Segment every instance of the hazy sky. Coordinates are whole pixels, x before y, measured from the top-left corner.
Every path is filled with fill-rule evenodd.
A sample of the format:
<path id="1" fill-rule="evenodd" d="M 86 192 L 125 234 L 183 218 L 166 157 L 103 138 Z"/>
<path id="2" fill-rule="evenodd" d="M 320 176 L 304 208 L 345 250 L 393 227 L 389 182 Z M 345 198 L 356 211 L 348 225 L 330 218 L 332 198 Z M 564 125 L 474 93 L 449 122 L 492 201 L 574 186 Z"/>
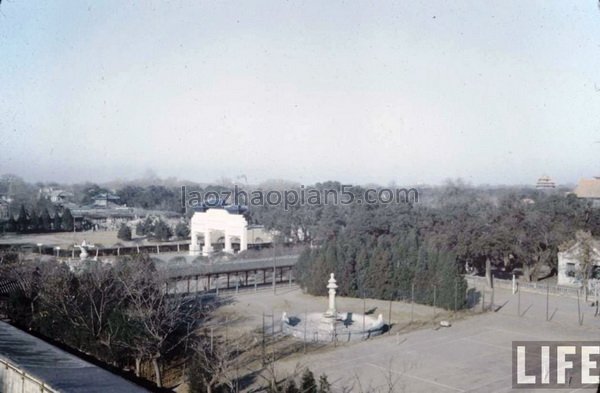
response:
<path id="1" fill-rule="evenodd" d="M 597 1 L 379 1 L 205 1 L 169 2 L 4 0 L 0 4 L 0 173 L 15 173 L 29 180 L 75 181 L 141 177 L 150 167 L 161 177 L 172 176 L 198 181 L 245 175 L 251 183 L 277 177 L 307 183 L 332 179 L 353 183 L 438 183 L 457 176 L 475 184 L 532 184 L 545 173 L 561 183 L 572 183 L 600 172 L 600 121 L 600 12 Z"/>

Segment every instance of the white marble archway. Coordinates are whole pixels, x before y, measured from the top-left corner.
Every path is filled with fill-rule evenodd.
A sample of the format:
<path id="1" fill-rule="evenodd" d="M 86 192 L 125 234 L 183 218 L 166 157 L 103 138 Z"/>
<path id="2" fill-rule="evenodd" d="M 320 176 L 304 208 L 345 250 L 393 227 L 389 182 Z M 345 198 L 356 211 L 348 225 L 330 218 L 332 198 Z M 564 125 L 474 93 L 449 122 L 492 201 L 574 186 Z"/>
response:
<path id="1" fill-rule="evenodd" d="M 227 210 L 214 208 L 209 209 L 205 212 L 197 212 L 192 216 L 191 223 L 191 236 L 190 255 L 208 255 L 214 251 L 212 244 L 213 237 L 212 233 L 217 231 L 223 233 L 224 241 L 224 252 L 233 253 L 232 242 L 232 237 L 239 237 L 240 241 L 240 251 L 246 250 L 248 241 L 247 230 L 247 222 L 243 215 L 229 213 Z M 201 233 L 204 237 L 204 245 L 201 250 L 198 238 Z"/>

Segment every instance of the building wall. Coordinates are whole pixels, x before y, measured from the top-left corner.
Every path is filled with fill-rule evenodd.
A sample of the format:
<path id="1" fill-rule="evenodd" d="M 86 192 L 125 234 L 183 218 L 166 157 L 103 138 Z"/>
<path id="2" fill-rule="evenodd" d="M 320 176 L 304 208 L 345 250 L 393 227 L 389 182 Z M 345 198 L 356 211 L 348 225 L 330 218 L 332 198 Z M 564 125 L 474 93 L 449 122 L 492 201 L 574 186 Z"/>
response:
<path id="1" fill-rule="evenodd" d="M 578 244 L 563 252 L 558 252 L 558 285 L 569 286 L 581 286 L 581 282 L 577 277 L 577 272 L 579 272 L 580 268 L 579 244 Z M 593 266 L 597 266 L 600 267 L 600 255 L 597 250 L 593 249 L 591 255 Z M 590 280 L 590 288 L 594 285 L 597 280 Z"/>
<path id="2" fill-rule="evenodd" d="M 271 232 L 267 231 L 264 227 L 260 226 L 254 226 L 248 228 L 247 233 L 248 231 L 248 243 L 254 245 L 269 244 L 273 241 L 273 236 Z"/>
<path id="3" fill-rule="evenodd" d="M 9 218 L 9 208 L 8 204 L 2 203 L 0 203 L 0 220 L 5 220 Z"/>
<path id="4" fill-rule="evenodd" d="M 579 283 L 575 277 L 575 273 L 579 267 L 579 262 L 575 259 L 570 256 L 563 253 L 558 253 L 558 285 L 573 286 L 579 286 Z"/>

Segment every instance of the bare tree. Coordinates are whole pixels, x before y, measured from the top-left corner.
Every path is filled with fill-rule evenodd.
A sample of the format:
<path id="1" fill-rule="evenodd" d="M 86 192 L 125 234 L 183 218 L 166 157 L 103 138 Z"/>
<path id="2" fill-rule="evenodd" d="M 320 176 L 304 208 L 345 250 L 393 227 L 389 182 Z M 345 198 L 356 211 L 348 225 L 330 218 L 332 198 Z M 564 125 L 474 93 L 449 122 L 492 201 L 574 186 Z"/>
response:
<path id="1" fill-rule="evenodd" d="M 160 361 L 176 349 L 180 349 L 179 353 L 185 353 L 199 323 L 202 319 L 202 313 L 194 297 L 179 295 L 168 294 L 166 290 L 168 279 L 163 272 L 156 270 L 150 260 L 146 257 L 138 257 L 124 263 L 119 276 L 119 280 L 124 289 L 127 302 L 125 313 L 128 321 L 130 332 L 124 335 L 123 344 L 134 352 L 136 360 L 136 374 L 140 374 L 140 364 L 145 359 L 150 359 L 154 368 L 155 382 L 158 387 L 162 387 L 162 379 Z"/>
<path id="2" fill-rule="evenodd" d="M 257 349 L 257 344 L 251 335 L 245 335 L 226 341 L 223 336 L 213 337 L 206 327 L 204 333 L 197 341 L 194 347 L 194 357 L 189 375 L 191 385 L 194 386 L 200 381 L 204 392 L 211 393 L 219 386 L 225 386 L 231 391 L 236 391 L 239 378 L 239 371 L 254 360 L 254 350 Z M 201 389 L 192 389 L 193 392 Z"/>
<path id="3" fill-rule="evenodd" d="M 31 261 L 25 261 L 21 259 L 20 254 L 12 258 L 3 259 L 4 263 L 0 263 L 0 274 L 5 284 L 13 293 L 21 294 L 23 302 L 27 302 L 27 306 L 29 311 L 29 315 L 26 319 L 26 325 L 31 329 L 36 318 L 37 312 L 37 304 L 40 298 L 41 272 L 42 266 L 38 259 Z M 24 320 L 19 321 L 24 323 Z"/>
<path id="4" fill-rule="evenodd" d="M 71 273 L 65 266 L 57 266 L 50 275 L 46 273 L 43 288 L 43 300 L 49 308 L 58 314 L 72 326 L 85 334 L 92 343 L 101 345 L 112 351 L 114 346 L 113 340 L 118 329 L 112 321 L 114 313 L 118 311 L 125 300 L 124 293 L 121 283 L 116 279 L 113 266 L 90 260 L 84 270 L 78 274 Z"/>
<path id="5" fill-rule="evenodd" d="M 575 233 L 576 240 L 581 246 L 577 252 L 577 257 L 579 261 L 578 267 L 575 273 L 576 278 L 581 281 L 587 300 L 588 288 L 588 284 L 594 264 L 594 259 L 593 255 L 594 251 L 594 241 L 591 233 L 579 230 Z"/>

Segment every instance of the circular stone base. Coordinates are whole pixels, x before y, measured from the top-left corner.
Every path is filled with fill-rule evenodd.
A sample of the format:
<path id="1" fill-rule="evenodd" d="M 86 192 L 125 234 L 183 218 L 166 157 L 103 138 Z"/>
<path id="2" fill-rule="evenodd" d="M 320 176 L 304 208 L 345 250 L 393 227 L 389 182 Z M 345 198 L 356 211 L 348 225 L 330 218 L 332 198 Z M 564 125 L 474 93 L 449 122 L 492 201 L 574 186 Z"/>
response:
<path id="1" fill-rule="evenodd" d="M 326 316 L 322 313 L 307 313 L 288 317 L 289 323 L 283 322 L 283 332 L 289 334 L 298 339 L 309 342 L 324 342 L 333 341 L 335 337 L 339 341 L 348 341 L 365 339 L 382 333 L 385 326 L 382 320 L 372 317 L 374 316 L 352 313 L 338 313 L 337 318 Z"/>

